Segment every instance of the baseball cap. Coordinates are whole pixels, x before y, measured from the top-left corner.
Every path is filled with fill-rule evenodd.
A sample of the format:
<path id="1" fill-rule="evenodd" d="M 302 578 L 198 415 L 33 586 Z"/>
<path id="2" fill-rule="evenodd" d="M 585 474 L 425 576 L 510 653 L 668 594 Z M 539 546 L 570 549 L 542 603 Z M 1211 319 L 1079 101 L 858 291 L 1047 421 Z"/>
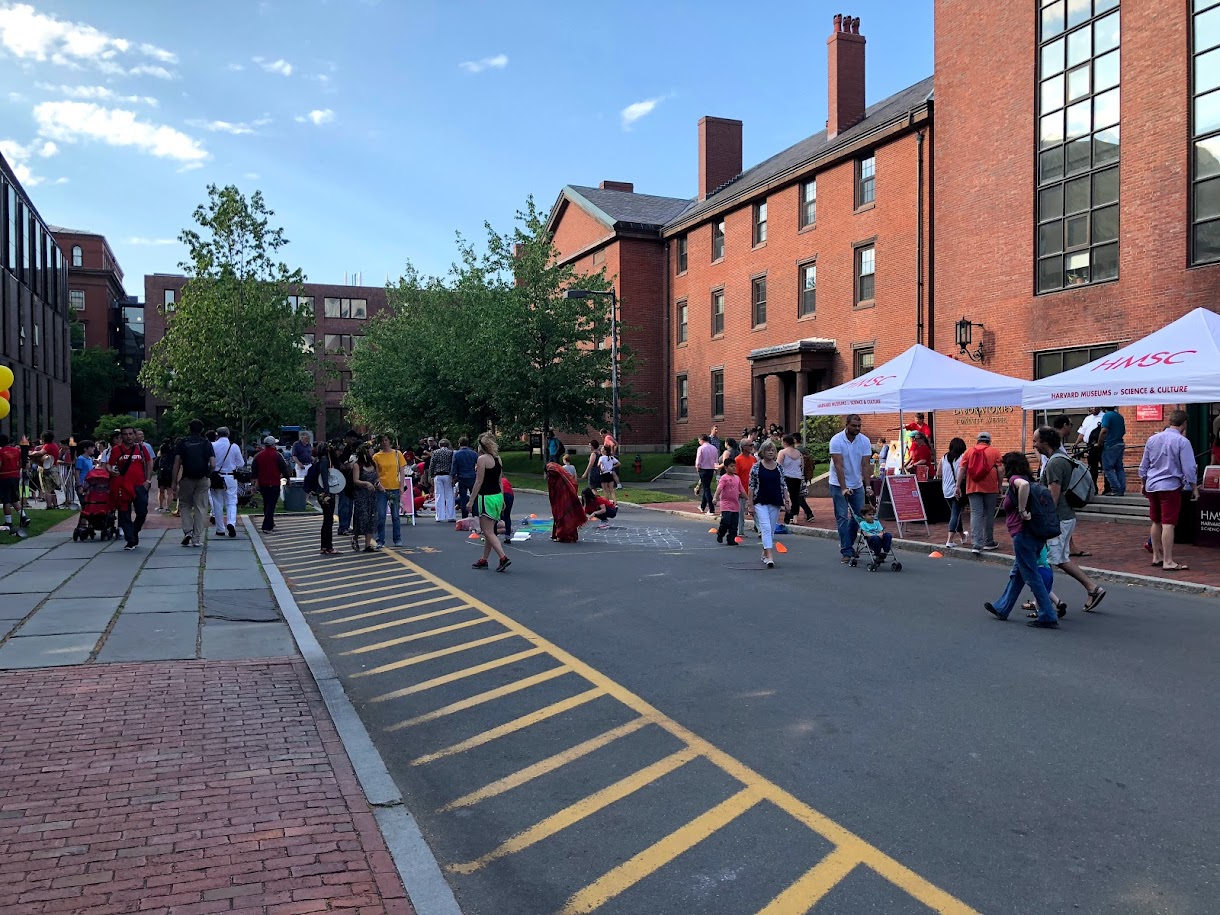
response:
<path id="1" fill-rule="evenodd" d="M 263 443 L 265 445 L 277 445 L 277 439 L 273 436 L 269 435 L 264 438 Z"/>
<path id="2" fill-rule="evenodd" d="M 990 433 L 985 431 L 979 433 L 977 437 L 977 441 L 984 441 L 990 443 L 992 439 Z"/>

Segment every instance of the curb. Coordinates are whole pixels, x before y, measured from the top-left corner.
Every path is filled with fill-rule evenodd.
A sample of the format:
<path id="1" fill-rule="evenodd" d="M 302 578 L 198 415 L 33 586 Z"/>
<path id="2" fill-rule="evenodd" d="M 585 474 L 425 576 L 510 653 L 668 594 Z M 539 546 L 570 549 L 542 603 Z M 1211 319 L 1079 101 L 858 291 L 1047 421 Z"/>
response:
<path id="1" fill-rule="evenodd" d="M 252 516 L 242 516 L 243 521 L 285 619 L 325 703 L 405 888 L 417 915 L 461 915 L 461 911 L 435 857 L 423 836 L 417 822 L 404 805 L 402 796 L 364 725 L 343 689 L 342 684 L 296 603 L 282 575 L 258 534 Z"/>
<path id="2" fill-rule="evenodd" d="M 1121 584 L 1214 598 L 1220 598 L 1220 587 L 1164 578 L 1097 568 L 1080 566 L 1089 576 L 1098 580 Z M 948 555 L 972 561 L 1007 566 L 1013 562 L 1012 555 L 995 552 L 985 553 L 977 557 L 966 551 L 955 551 Z M 837 530 L 821 528 L 799 527 L 789 527 L 788 534 L 825 539 L 838 540 Z M 895 537 L 893 542 L 906 551 L 928 554 L 943 547 L 938 545 Z M 635 505 L 636 508 L 678 516 L 688 520 L 703 521 L 709 516 L 651 505 Z"/>

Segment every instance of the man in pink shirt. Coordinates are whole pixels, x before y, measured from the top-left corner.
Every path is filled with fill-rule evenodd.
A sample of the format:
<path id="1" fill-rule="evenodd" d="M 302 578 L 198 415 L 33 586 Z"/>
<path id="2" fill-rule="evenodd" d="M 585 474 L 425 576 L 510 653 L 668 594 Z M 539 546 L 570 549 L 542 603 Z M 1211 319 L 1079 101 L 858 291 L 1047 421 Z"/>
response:
<path id="1" fill-rule="evenodd" d="M 700 444 L 696 454 L 695 466 L 699 474 L 701 501 L 700 508 L 701 512 L 710 513 L 715 512 L 715 506 L 713 481 L 714 471 L 720 456 L 715 447 L 710 443 L 708 434 L 701 434 L 699 438 Z"/>

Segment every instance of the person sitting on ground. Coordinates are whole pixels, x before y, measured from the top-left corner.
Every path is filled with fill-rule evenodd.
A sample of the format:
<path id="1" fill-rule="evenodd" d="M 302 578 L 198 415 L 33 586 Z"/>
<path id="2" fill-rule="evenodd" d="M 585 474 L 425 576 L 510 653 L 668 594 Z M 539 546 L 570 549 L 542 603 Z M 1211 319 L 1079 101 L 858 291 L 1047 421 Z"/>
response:
<path id="1" fill-rule="evenodd" d="M 859 514 L 853 512 L 853 516 L 877 562 L 884 562 L 892 548 L 892 534 L 885 531 L 881 522 L 877 519 L 875 506 L 871 503 L 866 503 Z"/>
<path id="2" fill-rule="evenodd" d="M 596 518 L 601 522 L 600 528 L 608 527 L 608 520 L 617 516 L 617 503 L 598 495 L 592 488 L 586 487 L 582 493 L 582 505 L 586 515 Z"/>

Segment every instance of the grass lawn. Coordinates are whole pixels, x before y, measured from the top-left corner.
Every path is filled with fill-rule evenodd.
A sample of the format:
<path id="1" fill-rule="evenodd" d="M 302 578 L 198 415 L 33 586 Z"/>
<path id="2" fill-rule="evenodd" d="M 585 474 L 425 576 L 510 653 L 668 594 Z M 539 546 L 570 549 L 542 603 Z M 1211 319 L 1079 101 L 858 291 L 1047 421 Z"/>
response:
<path id="1" fill-rule="evenodd" d="M 38 536 L 65 519 L 77 515 L 76 511 L 61 509 L 52 510 L 38 509 L 32 509 L 27 512 L 31 520 L 31 524 L 25 530 L 30 538 Z M 0 547 L 20 543 L 21 539 L 8 532 L 2 532 L 0 536 Z M 16 526 L 18 519 L 14 516 L 14 526 Z"/>
<path id="2" fill-rule="evenodd" d="M 617 493 L 618 501 L 636 504 L 685 501 L 685 497 L 643 488 L 650 479 L 672 464 L 672 456 L 667 454 L 640 455 L 646 472 L 639 475 L 639 483 L 632 482 L 637 479 L 629 464 L 619 470 L 624 488 Z M 531 461 L 526 452 L 509 452 L 502 455 L 504 471 L 514 486 L 545 490 L 546 486 L 542 463 L 536 455 Z M 586 455 L 577 465 L 578 473 L 582 473 L 588 460 Z"/>
<path id="3" fill-rule="evenodd" d="M 638 475 L 633 471 L 633 464 L 636 454 L 629 452 L 625 452 L 619 455 L 622 462 L 620 470 L 620 479 L 629 488 L 634 482 L 643 485 L 655 478 L 663 471 L 673 465 L 672 455 L 661 453 L 641 453 L 642 472 Z M 506 452 L 501 455 L 505 471 L 510 477 L 523 474 L 532 474 L 542 477 L 544 464 L 536 455 L 531 460 L 527 452 Z M 572 462 L 580 475 L 585 470 L 588 460 L 587 444 L 572 457 Z"/>

